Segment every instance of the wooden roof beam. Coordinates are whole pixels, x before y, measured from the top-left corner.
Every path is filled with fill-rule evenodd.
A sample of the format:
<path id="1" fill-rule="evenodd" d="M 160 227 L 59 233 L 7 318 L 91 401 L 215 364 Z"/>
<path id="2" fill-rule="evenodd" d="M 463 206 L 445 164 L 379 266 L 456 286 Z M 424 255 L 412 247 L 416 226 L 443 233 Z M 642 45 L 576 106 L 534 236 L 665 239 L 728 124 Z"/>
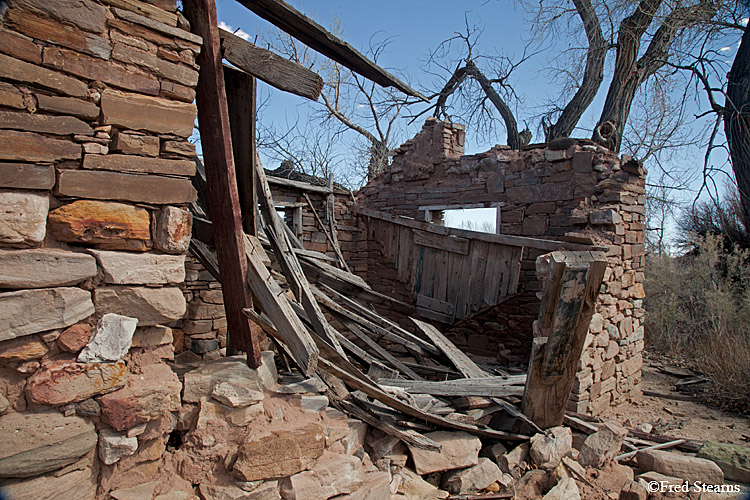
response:
<path id="1" fill-rule="evenodd" d="M 238 0 L 239 3 L 316 51 L 359 74 L 384 87 L 394 87 L 408 95 L 427 101 L 428 99 L 413 89 L 366 57 L 349 44 L 338 38 L 320 25 L 300 12 L 283 0 Z"/>
<path id="2" fill-rule="evenodd" d="M 318 74 L 299 64 L 284 58 L 271 51 L 259 47 L 223 29 L 219 29 L 224 59 L 238 68 L 280 90 L 292 93 L 316 101 L 323 87 L 323 80 Z"/>

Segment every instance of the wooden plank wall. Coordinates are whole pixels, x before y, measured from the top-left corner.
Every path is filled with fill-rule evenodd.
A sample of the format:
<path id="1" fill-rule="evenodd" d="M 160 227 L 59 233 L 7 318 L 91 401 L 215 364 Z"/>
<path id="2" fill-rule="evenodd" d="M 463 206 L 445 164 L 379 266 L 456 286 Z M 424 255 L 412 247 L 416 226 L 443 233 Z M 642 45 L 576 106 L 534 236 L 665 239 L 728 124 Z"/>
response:
<path id="1" fill-rule="evenodd" d="M 479 240 L 471 238 L 437 234 L 371 217 L 367 221 L 368 237 L 377 242 L 384 257 L 397 271 L 397 279 L 406 284 L 411 291 L 418 313 L 424 317 L 447 323 L 463 319 L 480 310 L 497 304 L 501 298 L 516 292 L 520 273 L 520 265 L 523 247 Z"/>

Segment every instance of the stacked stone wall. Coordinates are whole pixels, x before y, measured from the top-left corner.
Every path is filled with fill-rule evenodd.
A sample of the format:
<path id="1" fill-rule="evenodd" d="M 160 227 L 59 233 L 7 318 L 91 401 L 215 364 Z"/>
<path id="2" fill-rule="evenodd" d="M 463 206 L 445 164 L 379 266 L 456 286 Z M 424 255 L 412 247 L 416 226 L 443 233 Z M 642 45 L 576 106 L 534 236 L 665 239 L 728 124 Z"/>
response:
<path id="1" fill-rule="evenodd" d="M 6 441 L 0 452 L 0 489 L 15 500 L 49 498 L 125 498 L 114 493 L 155 479 L 180 406 L 181 382 L 166 362 L 174 359 L 172 325 L 185 314 L 186 302 L 180 287 L 185 279 L 185 257 L 191 233 L 191 218 L 186 206 L 197 197 L 190 178 L 194 173 L 195 146 L 188 141 L 196 115 L 194 87 L 199 76 L 195 60 L 202 40 L 190 33 L 173 0 L 78 0 L 74 1 L 12 0 L 0 10 L 0 230 L 0 430 Z"/>
<path id="2" fill-rule="evenodd" d="M 425 213 L 419 207 L 469 205 L 500 206 L 500 233 L 596 244 L 606 248 L 609 264 L 575 383 L 569 408 L 581 412 L 599 413 L 611 405 L 641 397 L 639 386 L 642 361 L 644 308 L 645 171 L 640 164 L 625 156 L 620 157 L 586 140 L 563 139 L 547 145 L 530 146 L 521 151 L 513 151 L 502 145 L 480 154 L 464 155 L 464 127 L 429 118 L 419 134 L 396 150 L 390 168 L 365 186 L 358 195 L 358 201 L 366 207 L 425 221 Z M 502 326 L 487 328 L 487 321 L 468 321 L 454 329 L 454 340 L 464 348 L 500 354 L 510 342 L 513 332 Z M 544 252 L 527 248 L 524 252 L 519 292 L 536 292 L 541 288 L 535 272 L 535 259 Z M 391 293 L 401 285 L 381 272 L 371 283 L 382 292 Z M 512 316 L 517 325 L 530 325 L 534 315 L 522 321 L 515 310 L 507 314 L 500 307 L 496 317 Z M 382 259 L 377 249 L 371 248 L 367 255 L 369 269 L 376 269 Z M 519 336 L 528 337 L 530 332 L 522 332 Z"/>

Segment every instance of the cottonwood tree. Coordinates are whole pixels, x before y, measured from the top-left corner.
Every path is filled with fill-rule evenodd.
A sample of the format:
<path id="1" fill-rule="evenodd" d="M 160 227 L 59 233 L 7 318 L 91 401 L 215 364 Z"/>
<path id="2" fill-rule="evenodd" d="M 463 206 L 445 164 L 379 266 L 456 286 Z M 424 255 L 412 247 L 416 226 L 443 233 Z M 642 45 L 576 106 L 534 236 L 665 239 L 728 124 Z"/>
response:
<path id="1" fill-rule="evenodd" d="M 671 68 L 667 64 L 670 60 L 688 56 L 696 50 L 725 35 L 726 31 L 740 29 L 741 7 L 737 2 L 717 0 L 617 0 L 572 0 L 572 4 L 558 1 L 526 3 L 533 16 L 531 24 L 533 38 L 539 41 L 568 40 L 571 47 L 558 54 L 557 62 L 563 61 L 567 63 L 550 69 L 551 75 L 562 80 L 560 96 L 543 115 L 542 126 L 547 141 L 570 136 L 602 88 L 607 68 L 609 83 L 599 117 L 591 132 L 592 139 L 614 151 L 620 151 L 634 101 L 646 82 L 654 82 L 652 88 L 658 87 L 658 78 L 668 87 Z M 506 63 L 505 67 L 480 69 L 483 63 L 497 60 L 475 52 L 471 43 L 467 43 L 468 48 L 460 63 L 453 66 L 453 70 L 442 89 L 435 93 L 436 103 L 433 108 L 438 115 L 446 115 L 445 104 L 450 97 L 457 96 L 470 77 L 479 82 L 482 95 L 478 99 L 491 101 L 503 118 L 508 134 L 508 144 L 515 149 L 524 143 L 518 139 L 515 116 L 506 117 L 511 108 L 507 100 L 516 97 L 508 83 L 508 77 L 516 65 Z M 672 129 L 670 138 L 674 139 L 682 108 L 665 107 L 663 116 L 652 115 L 650 122 L 657 125 L 666 119 L 672 122 L 668 127 L 658 127 L 659 134 Z M 504 92 L 505 101 L 498 105 L 487 82 Z M 463 116 L 472 116 L 476 109 L 463 109 Z M 466 34 L 458 38 L 470 39 Z"/>

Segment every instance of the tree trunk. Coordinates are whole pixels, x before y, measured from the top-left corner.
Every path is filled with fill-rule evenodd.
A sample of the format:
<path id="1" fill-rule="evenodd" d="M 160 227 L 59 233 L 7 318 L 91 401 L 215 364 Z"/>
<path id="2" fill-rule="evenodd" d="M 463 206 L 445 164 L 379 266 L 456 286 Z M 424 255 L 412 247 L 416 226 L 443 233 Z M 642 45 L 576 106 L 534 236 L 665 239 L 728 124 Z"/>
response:
<path id="1" fill-rule="evenodd" d="M 727 138 L 732 166 L 734 173 L 745 218 L 745 221 L 750 221 L 750 25 L 745 27 L 744 33 L 732 67 L 728 75 L 728 81 L 724 114 L 725 134 Z"/>
<path id="2" fill-rule="evenodd" d="M 546 139 L 548 141 L 563 137 L 569 137 L 582 115 L 589 106 L 596 95 L 603 80 L 603 71 L 606 54 L 608 47 L 602 33 L 600 23 L 592 6 L 590 0 L 572 0 L 583 24 L 589 44 L 583 78 L 579 89 L 565 107 L 554 125 L 549 128 Z"/>

